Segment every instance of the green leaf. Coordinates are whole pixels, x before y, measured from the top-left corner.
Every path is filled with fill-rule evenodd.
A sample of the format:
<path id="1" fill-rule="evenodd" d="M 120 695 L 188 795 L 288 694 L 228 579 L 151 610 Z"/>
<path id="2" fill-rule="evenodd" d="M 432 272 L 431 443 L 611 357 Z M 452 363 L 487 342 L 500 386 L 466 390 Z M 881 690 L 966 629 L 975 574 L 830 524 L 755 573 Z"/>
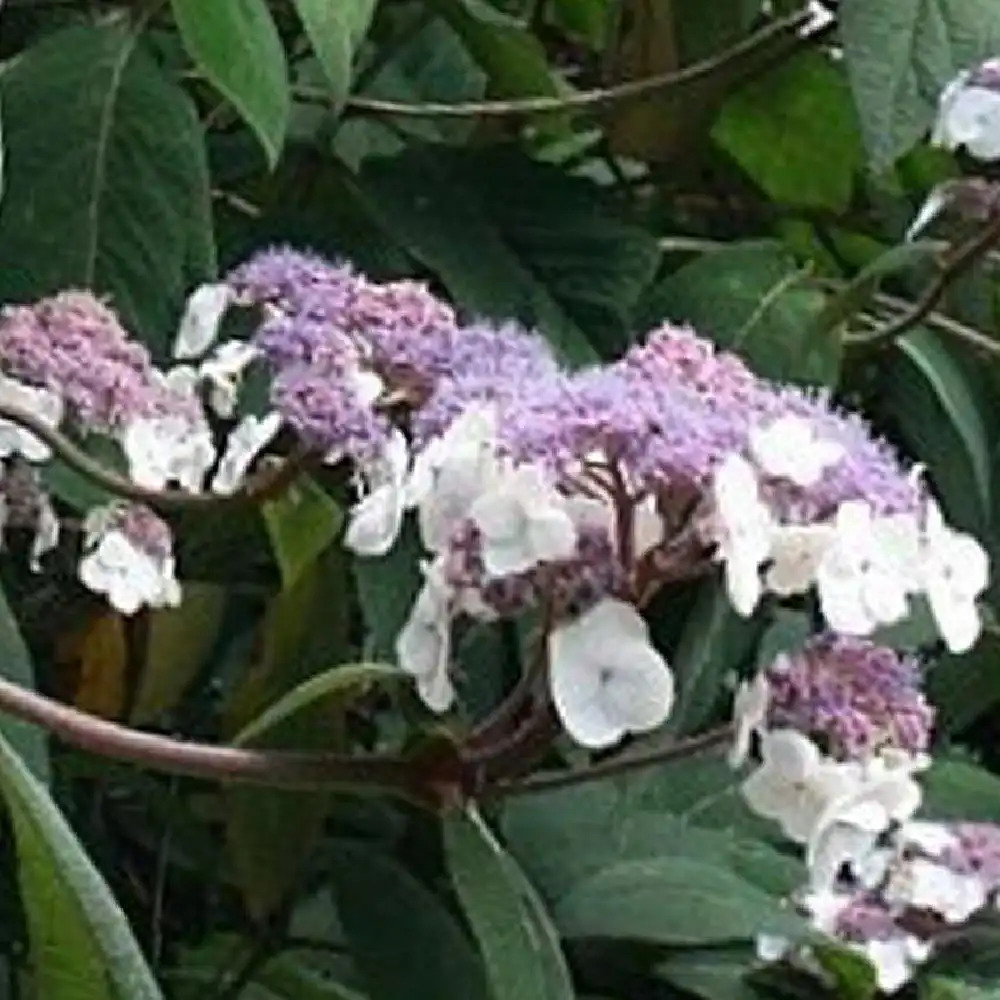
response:
<path id="1" fill-rule="evenodd" d="M 758 374 L 775 380 L 835 385 L 838 379 L 842 350 L 838 331 L 816 331 L 815 323 L 825 306 L 826 297 L 814 288 L 805 287 L 805 276 L 781 244 L 771 241 L 750 241 L 737 243 L 687 264 L 662 281 L 648 295 L 640 312 L 646 326 L 666 320 L 691 323 L 701 334 L 744 356 Z"/>
<path id="2" fill-rule="evenodd" d="M 355 55 L 367 32 L 376 6 L 376 0 L 293 0 L 310 42 L 324 71 L 329 85 L 334 108 L 339 112 L 350 93 Z"/>
<path id="3" fill-rule="evenodd" d="M 284 142 L 290 110 L 290 91 L 287 66 L 281 40 L 265 0 L 214 0 L 207 4 L 200 0 L 171 0 L 174 17 L 186 48 L 199 69 L 219 92 L 229 101 L 259 139 L 271 168 L 278 162 Z"/>
<path id="4" fill-rule="evenodd" d="M 539 329 L 568 361 L 579 363 L 618 353 L 630 343 L 634 308 L 660 257 L 654 239 L 620 217 L 595 186 L 511 151 L 470 152 L 415 149 L 393 159 L 373 163 L 362 172 L 362 183 L 383 215 L 383 226 L 439 277 L 461 306 L 473 313 L 499 320 L 515 318 Z"/>
<path id="5" fill-rule="evenodd" d="M 471 54 L 488 76 L 492 95 L 501 98 L 552 96 L 558 92 L 547 62 L 544 46 L 521 23 L 505 14 L 485 0 L 430 0 L 432 8 L 439 12 L 465 44 Z"/>
<path id="6" fill-rule="evenodd" d="M 665 730 L 674 733 L 690 733 L 698 730 L 711 716 L 725 690 L 724 681 L 727 674 L 735 670 L 748 654 L 763 630 L 763 622 L 759 619 L 746 619 L 736 613 L 724 589 L 718 581 L 712 580 L 701 585 L 694 607 L 688 617 L 677 648 L 671 660 L 678 686 L 676 702 Z"/>
<path id="7" fill-rule="evenodd" d="M 945 655 L 935 662 L 927 679 L 928 698 L 935 708 L 935 730 L 939 733 L 954 735 L 962 731 L 993 709 L 1000 700 L 1000 635 L 991 628 L 983 631 L 975 647 L 967 653 L 957 656 Z"/>
<path id="8" fill-rule="evenodd" d="M 972 763 L 960 760 L 938 759 L 923 778 L 925 813 L 936 821 L 1000 822 L 1000 779 L 985 769 Z"/>
<path id="9" fill-rule="evenodd" d="M 346 741 L 344 714 L 330 709 L 322 696 L 324 681 L 282 703 L 282 695 L 346 657 L 349 624 L 345 591 L 346 559 L 339 549 L 331 548 L 274 599 L 263 623 L 263 641 L 260 661 L 235 691 L 226 714 L 230 732 L 241 731 L 240 741 L 262 748 L 344 752 Z M 241 889 L 251 914 L 262 920 L 283 902 L 300 877 L 320 837 L 332 799 L 326 792 L 271 791 L 234 786 L 225 793 L 227 841 Z M 329 680 L 330 689 L 337 690 L 338 684 Z M 252 722 L 264 711 L 266 719 Z M 342 680 L 359 679 L 353 673 Z"/>
<path id="10" fill-rule="evenodd" d="M 864 158 L 855 110 L 843 70 L 821 52 L 805 52 L 740 88 L 728 99 L 713 129 L 713 137 L 761 187 L 769 197 L 781 203 L 843 211 L 850 201 L 856 171 L 862 166 Z"/>
<path id="11" fill-rule="evenodd" d="M 353 561 L 354 577 L 366 630 L 365 650 L 367 657 L 376 660 L 396 661 L 395 645 L 398 634 L 408 619 L 414 601 L 424 581 L 419 564 L 423 554 L 415 523 L 410 519 L 405 522 L 395 545 L 385 556 L 372 558 L 358 558 Z"/>
<path id="12" fill-rule="evenodd" d="M 568 937 L 624 939 L 676 946 L 704 945 L 716 942 L 754 939 L 761 932 L 798 936 L 804 930 L 801 921 L 781 906 L 780 901 L 720 865 L 687 857 L 664 856 L 652 859 L 627 861 L 611 865 L 577 885 L 555 906 L 555 919 L 563 934 Z"/>
<path id="13" fill-rule="evenodd" d="M 94 27 L 75 27 L 55 32 L 24 52 L 0 77 L 8 171 L 5 197 L 0 207 L 0 300 L 29 300 L 68 287 L 87 287 L 109 296 L 119 315 L 156 349 L 165 349 L 188 286 L 214 273 L 208 175 L 201 126 L 186 93 L 164 75 L 128 24 L 117 18 Z"/>
<path id="14" fill-rule="evenodd" d="M 339 708 L 347 701 L 362 696 L 374 687 L 400 683 L 407 676 L 396 667 L 373 664 L 344 664 L 315 675 L 286 694 L 240 731 L 233 741 L 237 745 L 255 743 L 269 731 L 294 720 L 294 716 L 321 708 L 327 713 L 332 708 Z"/>
<path id="15" fill-rule="evenodd" d="M 396 862 L 369 846 L 339 840 L 334 846 L 331 879 L 341 921 L 355 960 L 360 969 L 371 1000 L 459 1000 L 487 1000 L 490 996 L 480 963 L 470 943 L 440 899 Z"/>
<path id="16" fill-rule="evenodd" d="M 866 307 L 878 290 L 885 278 L 897 272 L 935 260 L 939 251 L 939 243 L 930 241 L 905 242 L 879 254 L 873 261 L 862 268 L 843 288 L 837 295 L 831 297 L 815 321 L 814 327 L 815 335 L 820 336 L 838 328 Z"/>
<path id="17" fill-rule="evenodd" d="M 960 71 L 993 54 L 1000 46 L 1000 20 L 993 0 L 895 0 L 881 4 L 852 0 L 843 4 L 838 15 L 846 65 L 859 112 L 861 126 L 873 171 L 882 172 L 921 138 L 931 124 L 941 89 Z"/>
<path id="18" fill-rule="evenodd" d="M 0 788 L 10 811 L 17 847 L 21 893 L 26 908 L 38 995 L 50 1000 L 161 1000 L 161 995 L 129 927 L 128 920 L 44 787 L 39 784 L 6 740 L 0 736 Z"/>
<path id="19" fill-rule="evenodd" d="M 700 949 L 687 949 L 675 952 L 656 968 L 656 974 L 685 991 L 708 1000 L 755 1000 L 759 996 L 744 978 L 754 959 L 753 950 L 747 947 L 736 949 L 723 948 Z"/>
<path id="20" fill-rule="evenodd" d="M 30 690 L 35 690 L 35 674 L 31 656 L 22 636 L 18 623 L 2 589 L 0 589 L 0 669 L 5 680 Z M 0 730 L 37 780 L 48 785 L 51 776 L 47 740 L 44 730 L 4 712 L 0 717 Z"/>
<path id="21" fill-rule="evenodd" d="M 335 539 L 342 525 L 343 513 L 338 504 L 309 476 L 300 476 L 292 486 L 275 499 L 266 501 L 262 506 L 262 515 L 269 534 L 285 587 L 291 587 Z"/>
<path id="22" fill-rule="evenodd" d="M 878 992 L 875 968 L 863 955 L 844 946 L 826 942 L 814 944 L 811 949 L 820 965 L 832 978 L 837 988 L 837 995 L 845 1000 L 871 1000 Z"/>
<path id="23" fill-rule="evenodd" d="M 521 893 L 524 877 L 519 885 L 512 877 L 513 860 L 503 850 L 478 813 L 472 812 L 444 819 L 444 838 L 448 867 L 459 898 L 478 941 L 494 1000 L 574 1000 L 571 986 L 557 994 L 550 991 L 546 969 L 555 965 L 564 967 L 563 956 L 547 954 L 552 942 L 539 937 Z"/>
<path id="24" fill-rule="evenodd" d="M 990 423 L 977 397 L 977 389 L 947 345 L 929 329 L 919 327 L 898 341 L 898 354 L 886 373 L 878 404 L 898 427 L 901 435 L 915 457 L 926 463 L 951 518 L 966 529 L 981 532 L 989 525 L 991 506 Z"/>

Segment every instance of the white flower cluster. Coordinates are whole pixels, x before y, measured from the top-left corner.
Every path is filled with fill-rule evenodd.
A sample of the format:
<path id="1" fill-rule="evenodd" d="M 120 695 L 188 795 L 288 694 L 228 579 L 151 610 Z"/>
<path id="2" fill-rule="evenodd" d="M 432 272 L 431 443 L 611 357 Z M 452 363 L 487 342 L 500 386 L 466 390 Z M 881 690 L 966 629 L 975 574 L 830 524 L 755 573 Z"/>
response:
<path id="1" fill-rule="evenodd" d="M 844 458 L 841 448 L 813 437 L 810 426 L 795 417 L 785 417 L 751 435 L 751 460 L 733 454 L 718 470 L 714 486 L 718 555 L 724 562 L 727 589 L 734 608 L 745 617 L 753 613 L 764 591 L 786 597 L 816 589 L 824 617 L 833 630 L 847 635 L 866 636 L 909 615 L 911 597 L 925 595 L 944 641 L 952 653 L 966 652 L 975 642 L 982 628 L 976 603 L 989 581 L 988 557 L 976 539 L 947 527 L 935 502 L 927 499 L 923 514 L 907 513 L 877 516 L 866 501 L 846 501 L 831 520 L 813 524 L 782 524 L 760 495 L 763 480 L 785 480 L 798 486 L 812 486 L 826 469 Z"/>
<path id="2" fill-rule="evenodd" d="M 423 545 L 432 557 L 424 566 L 425 584 L 397 641 L 397 653 L 401 667 L 415 677 L 418 691 L 429 708 L 442 713 L 454 703 L 450 671 L 450 624 L 460 612 L 486 620 L 494 615 L 485 605 L 453 594 L 445 581 L 444 548 L 458 525 L 470 520 L 479 531 L 483 564 L 488 575 L 497 578 L 528 571 L 542 563 L 569 559 L 575 554 L 579 529 L 585 524 L 612 526 L 613 510 L 600 502 L 566 497 L 557 490 L 539 465 L 511 463 L 498 453 L 495 409 L 488 405 L 472 406 L 411 460 L 401 434 L 377 467 L 363 471 L 363 496 L 352 512 L 346 542 L 358 553 L 377 556 L 386 553 L 395 541 L 406 509 L 415 509 Z M 663 657 L 654 649 L 640 614 L 626 602 L 606 598 L 572 621 L 558 624 L 549 635 L 549 675 L 554 704 L 568 733 L 582 745 L 596 749 L 616 744 L 626 733 L 650 730 L 665 722 L 673 703 L 673 676 Z M 659 541 L 642 516 L 636 518 L 635 552 L 639 555 Z"/>

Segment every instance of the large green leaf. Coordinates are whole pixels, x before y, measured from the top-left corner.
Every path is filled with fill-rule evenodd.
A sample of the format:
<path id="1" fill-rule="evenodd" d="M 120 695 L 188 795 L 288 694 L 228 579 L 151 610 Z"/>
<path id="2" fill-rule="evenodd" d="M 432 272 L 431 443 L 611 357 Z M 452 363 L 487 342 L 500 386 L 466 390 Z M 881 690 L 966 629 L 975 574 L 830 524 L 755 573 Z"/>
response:
<path id="1" fill-rule="evenodd" d="M 859 113 L 863 133 L 873 170 L 882 171 L 916 142 L 930 126 L 940 91 L 959 71 L 995 53 L 1000 44 L 1000 8 L 991 0 L 894 0 L 875 4 L 867 0 L 845 0 L 839 11 L 845 59 Z"/>
<path id="2" fill-rule="evenodd" d="M 925 790 L 925 802 L 924 811 L 928 817 L 938 820 L 1000 822 L 1000 779 L 985 769 L 970 762 L 959 760 L 939 759 L 924 777 L 922 783 Z"/>
<path id="3" fill-rule="evenodd" d="M 990 425 L 977 392 L 977 386 L 947 345 L 930 330 L 920 327 L 898 341 L 898 352 L 886 372 L 878 401 L 879 409 L 897 426 L 913 456 L 927 465 L 951 518 L 966 529 L 981 533 L 989 526 L 991 508 Z"/>
<path id="4" fill-rule="evenodd" d="M 764 627 L 762 619 L 746 619 L 736 613 L 723 587 L 714 579 L 702 585 L 694 606 L 687 619 L 671 664 L 677 679 L 678 692 L 676 702 L 667 725 L 667 731 L 675 733 L 693 733 L 710 719 L 713 711 L 725 693 L 725 677 L 736 669 L 749 653 Z"/>
<path id="5" fill-rule="evenodd" d="M 369 27 L 375 7 L 375 0 L 293 0 L 309 39 L 325 73 L 335 109 L 340 109 L 348 96 L 352 82 L 354 57 Z"/>
<path id="6" fill-rule="evenodd" d="M 501 847 L 477 812 L 448 817 L 444 823 L 445 851 L 453 883 L 478 941 L 494 1000 L 573 1000 L 574 994 L 565 974 L 565 962 L 556 942 L 539 935 L 528 901 L 522 894 L 526 880 L 522 874 L 515 878 L 516 863 Z M 559 993 L 551 990 L 553 968 L 563 973 Z"/>
<path id="7" fill-rule="evenodd" d="M 258 137 L 271 166 L 278 161 L 285 138 L 290 108 L 290 91 L 287 66 L 281 40 L 265 0 L 212 0 L 211 4 L 199 0 L 171 0 L 174 16 L 187 50 L 200 70 L 237 111 Z"/>
<path id="8" fill-rule="evenodd" d="M 837 382 L 842 351 L 838 330 L 816 331 L 815 323 L 825 306 L 825 295 L 806 284 L 806 275 L 779 243 L 764 240 L 739 243 L 705 256 L 679 269 L 650 291 L 642 305 L 641 316 L 648 324 L 665 320 L 691 323 L 701 334 L 743 355 L 759 374 L 778 380 L 833 385 Z"/>
<path id="9" fill-rule="evenodd" d="M 593 184 L 566 176 L 556 168 L 533 162 L 513 151 L 491 150 L 489 154 L 415 149 L 395 158 L 370 164 L 362 173 L 362 183 L 383 215 L 383 225 L 424 264 L 438 274 L 458 303 L 472 313 L 498 319 L 516 318 L 539 328 L 566 358 L 577 363 L 593 360 L 595 353 L 616 354 L 630 341 L 634 306 L 653 273 L 659 256 L 655 242 L 648 234 L 621 219 Z"/>
<path id="10" fill-rule="evenodd" d="M 6 680 L 31 690 L 35 687 L 34 669 L 29 651 L 25 643 L 16 619 L 4 593 L 0 589 L 0 672 Z M 50 779 L 50 768 L 46 734 L 39 728 L 10 715 L 4 714 L 0 716 L 0 730 L 36 778 L 46 785 Z"/>
<path id="11" fill-rule="evenodd" d="M 332 886 L 340 917 L 353 956 L 362 973 L 371 1000 L 441 1000 L 486 1000 L 490 996 L 480 963 L 470 943 L 440 899 L 398 863 L 369 846 L 343 841 L 334 846 L 331 876 Z"/>
<path id="12" fill-rule="evenodd" d="M 346 564 L 339 550 L 330 549 L 274 599 L 263 624 L 263 647 L 260 660 L 235 693 L 227 712 L 230 728 L 243 743 L 262 748 L 326 751 L 345 750 L 344 714 L 330 707 L 330 698 L 353 686 L 340 681 L 370 682 L 370 678 L 357 677 L 357 671 L 338 679 L 332 673 L 308 686 L 308 680 L 346 657 L 348 624 L 345 585 Z M 261 919 L 282 903 L 303 872 L 311 852 L 320 838 L 332 798 L 326 793 L 275 791 L 233 786 L 225 794 L 227 839 L 239 883 L 250 911 Z"/>
<path id="13" fill-rule="evenodd" d="M 201 129 L 193 106 L 182 89 L 164 75 L 130 26 L 118 19 L 92 27 L 75 27 L 56 32 L 29 49 L 0 76 L 7 165 L 5 198 L 0 206 L 0 300 L 31 299 L 67 287 L 88 287 L 110 295 L 114 306 L 154 347 L 165 348 L 188 286 L 214 272 L 207 169 Z"/>
<path id="14" fill-rule="evenodd" d="M 27 914 L 38 996 L 50 1000 L 160 1000 L 161 994 L 134 939 L 126 917 L 55 804 L 8 743 L 0 735 L 0 786 L 12 819 L 17 847 L 21 892 Z"/>
<path id="15" fill-rule="evenodd" d="M 737 940 L 753 940 L 758 933 L 802 934 L 802 923 L 780 904 L 780 900 L 716 863 L 680 856 L 663 856 L 655 858 L 615 863 L 575 886 L 555 907 L 555 918 L 563 934 L 569 937 L 623 939 L 678 946 L 700 945 Z"/>
<path id="16" fill-rule="evenodd" d="M 849 89 L 841 68 L 819 52 L 805 52 L 736 91 L 726 103 L 713 129 L 713 139 L 727 151 L 774 201 L 843 211 L 851 196 L 855 173 L 864 161 L 857 119 Z"/>

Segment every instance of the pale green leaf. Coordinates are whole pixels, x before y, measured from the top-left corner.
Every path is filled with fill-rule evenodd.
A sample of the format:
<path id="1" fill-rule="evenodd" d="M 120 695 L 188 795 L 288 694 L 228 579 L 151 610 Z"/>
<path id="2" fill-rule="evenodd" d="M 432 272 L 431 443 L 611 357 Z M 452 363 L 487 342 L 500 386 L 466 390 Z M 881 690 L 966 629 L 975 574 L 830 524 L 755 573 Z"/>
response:
<path id="1" fill-rule="evenodd" d="M 861 167 L 864 157 L 852 98 L 841 68 L 820 52 L 805 52 L 738 89 L 727 101 L 713 129 L 713 137 L 774 200 L 788 204 L 843 210 L 850 200 L 856 171 Z"/>
<path id="2" fill-rule="evenodd" d="M 290 92 L 287 64 L 280 37 L 265 0 L 171 0 L 174 17 L 186 48 L 199 69 L 219 92 L 228 100 L 257 136 L 272 168 L 279 159 L 287 130 L 290 107 Z"/>
<path id="3" fill-rule="evenodd" d="M 355 55 L 368 30 L 377 0 L 293 0 L 310 42 L 323 69 L 328 83 L 334 109 L 341 110 L 351 88 Z"/>
<path id="4" fill-rule="evenodd" d="M 32 955 L 36 971 L 38 996 L 50 1000 L 162 1000 L 160 992 L 144 960 L 125 915 L 44 787 L 40 785 L 5 739 L 0 736 L 0 786 L 10 812 L 16 840 L 21 891 L 27 913 Z"/>
<path id="5" fill-rule="evenodd" d="M 293 485 L 276 498 L 262 504 L 262 514 L 282 576 L 284 587 L 291 587 L 332 542 L 341 528 L 344 514 L 335 501 L 308 476 L 299 476 Z"/>

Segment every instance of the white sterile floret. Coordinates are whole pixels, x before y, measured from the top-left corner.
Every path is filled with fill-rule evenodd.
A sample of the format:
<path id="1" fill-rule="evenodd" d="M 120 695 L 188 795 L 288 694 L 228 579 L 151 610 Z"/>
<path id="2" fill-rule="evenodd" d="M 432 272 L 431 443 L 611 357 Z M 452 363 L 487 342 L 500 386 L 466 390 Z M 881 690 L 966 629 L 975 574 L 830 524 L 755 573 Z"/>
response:
<path id="1" fill-rule="evenodd" d="M 876 939 L 851 947 L 864 955 L 874 968 L 876 975 L 876 984 L 881 991 L 888 994 L 896 993 L 911 980 L 917 967 L 927 961 L 933 949 L 932 944 L 909 934 L 902 934 L 886 939 Z"/>
<path id="2" fill-rule="evenodd" d="M 761 734 L 762 764 L 742 783 L 741 791 L 750 808 L 762 816 L 777 822 L 786 836 L 797 843 L 807 843 L 814 832 L 818 821 L 830 803 L 849 794 L 860 782 L 860 768 L 857 764 L 837 762 L 823 756 L 815 744 L 800 732 L 789 729 L 777 729 Z"/>
<path id="3" fill-rule="evenodd" d="M 741 766 L 749 755 L 753 734 L 762 732 L 767 716 L 770 700 L 770 687 L 765 671 L 759 671 L 751 681 L 743 681 L 738 688 L 734 701 L 734 740 L 728 757 L 729 765 L 735 768 Z"/>
<path id="4" fill-rule="evenodd" d="M 843 866 L 848 863 L 856 870 L 863 867 L 879 836 L 893 824 L 908 820 L 919 807 L 922 796 L 920 785 L 913 779 L 913 773 L 924 765 L 923 758 L 888 752 L 859 765 L 855 773 L 856 780 L 843 794 L 832 799 L 817 820 L 807 845 L 806 861 L 813 887 L 819 888 L 832 886 Z"/>
<path id="5" fill-rule="evenodd" d="M 876 518 L 865 501 L 847 501 L 839 507 L 834 524 L 834 537 L 822 557 L 816 576 L 822 612 L 832 629 L 851 635 L 868 635 L 879 626 L 894 624 L 908 613 L 908 595 L 919 588 L 920 532 L 916 517 L 908 513 Z"/>
<path id="6" fill-rule="evenodd" d="M 763 473 L 772 477 L 786 479 L 800 487 L 812 487 L 818 482 L 827 468 L 841 461 L 846 450 L 838 443 L 818 438 L 812 425 L 805 419 L 789 414 L 776 420 L 765 428 L 757 428 L 751 431 L 749 443 L 751 455 Z"/>
<path id="7" fill-rule="evenodd" d="M 405 484 L 409 461 L 409 452 L 405 437 L 397 430 L 393 430 L 383 453 L 376 462 L 361 471 L 362 495 L 351 511 L 349 523 L 345 537 L 345 545 L 357 554 L 373 557 L 385 555 L 392 547 L 401 529 L 405 510 Z"/>
<path id="8" fill-rule="evenodd" d="M 530 570 L 540 563 L 568 559 L 575 553 L 577 537 L 576 526 L 567 508 L 565 498 L 550 483 L 543 469 L 536 465 L 526 464 L 505 468 L 486 492 L 482 493 L 470 506 L 469 515 L 480 530 L 483 562 L 488 575 L 499 577 Z"/>
<path id="9" fill-rule="evenodd" d="M 454 691 L 449 672 L 450 653 L 451 597 L 439 563 L 430 563 L 422 566 L 426 581 L 415 601 L 408 619 L 396 639 L 396 655 L 401 668 L 414 677 L 419 696 L 432 711 L 440 713 L 446 711 L 454 701 Z"/>
<path id="10" fill-rule="evenodd" d="M 970 155 L 980 160 L 989 161 L 1000 158 L 1000 92 L 983 86 L 969 85 L 970 74 L 964 71 L 946 87 L 940 97 L 937 117 L 932 136 L 932 143 L 950 149 L 964 146 Z"/>
<path id="11" fill-rule="evenodd" d="M 38 500 L 36 524 L 29 555 L 29 566 L 33 572 L 41 572 L 41 557 L 58 546 L 61 530 L 60 522 L 48 495 L 40 494 Z"/>
<path id="12" fill-rule="evenodd" d="M 0 403 L 11 405 L 34 415 L 50 428 L 58 427 L 63 415 L 63 401 L 59 395 L 44 388 L 34 388 L 0 374 Z M 30 462 L 43 462 L 51 458 L 51 450 L 47 445 L 29 431 L 12 421 L 0 419 L 0 458 L 7 458 L 18 453 Z"/>
<path id="13" fill-rule="evenodd" d="M 735 610 L 743 616 L 751 615 L 761 597 L 760 567 L 768 560 L 776 525 L 770 511 L 760 499 L 755 469 L 743 458 L 735 454 L 729 456 L 716 471 L 713 485 L 719 558 L 724 561 L 727 592 Z"/>
<path id="14" fill-rule="evenodd" d="M 651 644 L 647 626 L 634 607 L 608 597 L 576 619 L 556 627 L 549 636 L 549 675 L 554 706 L 568 734 L 582 746 L 597 749 L 613 746 L 628 733 L 649 731 L 661 725 L 668 718 L 674 699 L 674 678 L 667 663 Z"/>
<path id="15" fill-rule="evenodd" d="M 180 587 L 174 575 L 174 558 L 169 555 L 157 555 L 136 543 L 107 517 L 106 511 L 95 511 L 85 521 L 86 553 L 79 563 L 78 576 L 82 583 L 93 592 L 106 595 L 110 604 L 123 615 L 132 615 L 144 605 L 154 608 L 178 606 L 181 598 Z"/>
<path id="16" fill-rule="evenodd" d="M 183 360 L 198 357 L 208 349 L 216 338 L 223 315 L 234 298 L 234 292 L 227 284 L 204 284 L 192 293 L 188 300 L 179 325 L 172 352 L 174 359 Z"/>
<path id="17" fill-rule="evenodd" d="M 933 911 L 950 924 L 963 923 L 986 903 L 988 896 L 986 885 L 974 874 L 956 872 L 927 858 L 911 857 L 902 860 L 893 870 L 883 892 L 884 899 L 890 905 Z"/>
<path id="18" fill-rule="evenodd" d="M 280 413 L 272 412 L 263 417 L 246 415 L 229 434 L 224 452 L 212 481 L 211 487 L 214 494 L 231 495 L 243 486 L 247 470 L 259 454 L 273 439 L 281 428 L 282 420 Z"/>
<path id="19" fill-rule="evenodd" d="M 120 441 L 128 463 L 130 476 L 136 484 L 149 489 L 161 489 L 174 481 L 183 489 L 194 492 L 199 490 L 205 475 L 215 460 L 216 454 L 209 429 L 205 421 L 195 421 L 185 416 L 165 415 L 138 419 L 128 424 L 121 435 Z"/>
<path id="20" fill-rule="evenodd" d="M 235 412 L 240 386 L 246 370 L 260 355 L 259 349 L 245 341 L 231 340 L 218 346 L 211 356 L 200 365 L 197 371 L 198 382 L 208 386 L 207 403 L 215 413 L 224 418 L 231 418 Z"/>
<path id="21" fill-rule="evenodd" d="M 406 485 L 406 506 L 417 508 L 419 525 L 423 544 L 430 552 L 438 552 L 446 545 L 453 529 L 467 517 L 472 503 L 495 482 L 500 467 L 497 457 L 496 411 L 494 405 L 474 404 L 465 410 L 441 436 L 430 441 L 415 457 L 411 474 Z"/>
<path id="22" fill-rule="evenodd" d="M 949 650 L 953 653 L 964 653 L 974 645 L 980 633 L 981 622 L 976 602 L 989 583 L 989 561 L 986 552 L 972 536 L 952 530 L 945 524 L 938 506 L 931 501 L 927 507 L 921 559 L 921 582 L 935 620 Z"/>
<path id="23" fill-rule="evenodd" d="M 770 563 L 765 574 L 764 583 L 767 590 L 782 597 L 788 597 L 808 591 L 815 581 L 819 567 L 828 549 L 836 537 L 835 529 L 829 524 L 812 524 L 808 525 L 783 525 L 775 529 L 771 544 Z"/>

